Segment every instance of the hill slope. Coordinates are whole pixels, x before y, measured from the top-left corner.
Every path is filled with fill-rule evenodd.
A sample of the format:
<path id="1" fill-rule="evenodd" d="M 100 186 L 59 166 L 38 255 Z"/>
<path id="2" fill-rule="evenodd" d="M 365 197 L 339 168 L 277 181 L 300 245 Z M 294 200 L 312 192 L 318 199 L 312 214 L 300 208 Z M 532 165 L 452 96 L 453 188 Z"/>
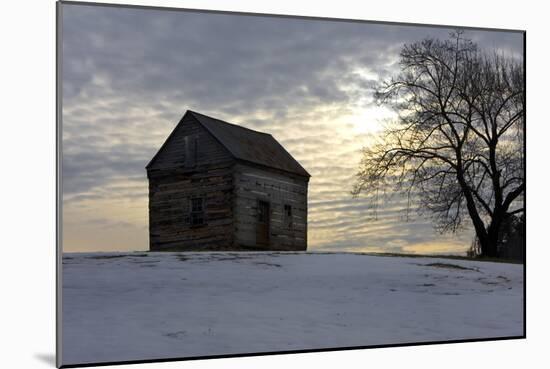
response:
<path id="1" fill-rule="evenodd" d="M 165 358 L 372 345 L 512 336 L 523 335 L 523 265 L 430 258 L 386 257 L 354 254 L 276 253 L 165 253 L 103 254 L 65 254 L 63 261 L 63 364 Z"/>

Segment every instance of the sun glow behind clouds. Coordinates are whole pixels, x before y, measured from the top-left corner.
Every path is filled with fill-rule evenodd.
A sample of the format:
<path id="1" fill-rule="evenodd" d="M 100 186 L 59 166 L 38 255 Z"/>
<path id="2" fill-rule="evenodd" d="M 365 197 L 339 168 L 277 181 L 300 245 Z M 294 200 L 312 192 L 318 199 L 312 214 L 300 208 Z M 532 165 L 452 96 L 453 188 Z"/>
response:
<path id="1" fill-rule="evenodd" d="M 396 119 L 397 115 L 396 113 L 389 109 L 381 106 L 382 107 L 369 107 L 355 110 L 350 118 L 350 122 L 352 122 L 352 132 L 358 135 L 366 134 L 373 135 L 378 135 L 383 131 L 385 123 Z"/>

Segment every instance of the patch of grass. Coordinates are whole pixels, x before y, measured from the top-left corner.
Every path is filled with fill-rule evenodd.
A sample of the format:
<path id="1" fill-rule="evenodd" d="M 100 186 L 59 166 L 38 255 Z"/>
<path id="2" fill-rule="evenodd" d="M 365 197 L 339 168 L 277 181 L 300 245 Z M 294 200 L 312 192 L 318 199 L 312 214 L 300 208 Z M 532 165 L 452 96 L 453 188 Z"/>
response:
<path id="1" fill-rule="evenodd" d="M 160 262 L 160 260 L 150 260 L 146 261 L 132 261 L 133 264 L 147 265 L 148 264 L 155 264 Z"/>
<path id="2" fill-rule="evenodd" d="M 283 266 L 282 265 L 274 263 L 262 262 L 257 262 L 253 264 L 259 265 L 263 265 L 277 267 L 279 268 Z"/>
<path id="3" fill-rule="evenodd" d="M 487 285 L 499 285 L 499 283 L 498 282 L 484 281 L 480 281 L 480 283 Z"/>
<path id="4" fill-rule="evenodd" d="M 477 278 L 476 281 L 486 285 L 500 285 L 503 283 L 507 283 L 511 281 L 507 278 L 503 276 L 498 276 L 497 275 L 496 280 L 490 280 L 489 278 L 485 278 L 481 277 L 482 278 Z"/>
<path id="5" fill-rule="evenodd" d="M 186 335 L 187 332 L 185 331 L 178 331 L 176 332 L 171 332 L 163 334 L 165 336 L 171 338 L 179 339 Z"/>
<path id="6" fill-rule="evenodd" d="M 212 255 L 214 260 L 219 261 L 228 261 L 243 260 L 252 259 L 255 257 L 253 256 L 248 255 L 233 253 L 225 253 L 227 254 Z"/>
<path id="7" fill-rule="evenodd" d="M 477 269 L 465 267 L 459 265 L 446 263 L 431 263 L 427 264 L 421 264 L 419 265 L 435 267 L 440 268 L 454 269 L 461 270 L 465 270 L 478 271 Z"/>
<path id="8" fill-rule="evenodd" d="M 128 255 L 93 255 L 95 256 L 90 256 L 87 258 L 100 260 L 107 259 L 114 259 L 123 258 L 127 256 Z"/>

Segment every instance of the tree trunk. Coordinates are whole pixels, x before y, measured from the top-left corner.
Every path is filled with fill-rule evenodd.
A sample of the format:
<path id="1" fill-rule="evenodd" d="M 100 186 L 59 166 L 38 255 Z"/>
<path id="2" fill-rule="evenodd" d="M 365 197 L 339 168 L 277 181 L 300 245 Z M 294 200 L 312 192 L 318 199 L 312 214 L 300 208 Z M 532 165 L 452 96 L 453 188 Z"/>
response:
<path id="1" fill-rule="evenodd" d="M 472 194 L 465 180 L 461 167 L 461 160 L 460 153 L 457 151 L 458 162 L 457 179 L 463 191 L 466 201 L 467 210 L 471 219 L 478 239 L 481 247 L 481 256 L 489 256 L 496 252 L 496 242 L 489 239 L 488 229 L 485 228 L 485 225 L 479 214 Z"/>
<path id="2" fill-rule="evenodd" d="M 481 247 L 482 252 L 481 256 L 495 258 L 499 257 L 498 249 L 498 245 L 501 227 L 503 221 L 503 217 L 499 214 L 496 211 L 492 219 L 490 224 L 487 229 L 481 237 L 476 231 L 476 235 L 479 239 Z"/>
<path id="3" fill-rule="evenodd" d="M 498 253 L 498 246 L 497 248 L 499 236 L 498 238 L 498 232 L 494 231 L 489 231 L 491 232 L 488 232 L 486 249 L 487 251 L 486 255 L 482 255 L 493 258 L 497 258 L 499 256 Z"/>

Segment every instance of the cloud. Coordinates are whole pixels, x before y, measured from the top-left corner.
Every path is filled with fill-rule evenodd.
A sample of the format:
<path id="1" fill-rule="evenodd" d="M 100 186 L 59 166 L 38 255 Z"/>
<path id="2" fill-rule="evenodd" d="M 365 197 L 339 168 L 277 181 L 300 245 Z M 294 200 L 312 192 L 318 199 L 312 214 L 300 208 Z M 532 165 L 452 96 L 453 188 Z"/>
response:
<path id="1" fill-rule="evenodd" d="M 410 250 L 411 245 L 429 245 L 439 240 L 458 249 L 452 238 L 444 238 L 434 233 L 428 220 L 420 218 L 414 223 L 403 222 L 396 209 L 389 206 L 378 209 L 379 220 L 366 223 L 373 216 L 366 199 L 353 199 L 350 194 L 351 185 L 360 157 L 360 148 L 369 142 L 369 134 L 379 127 L 377 119 L 386 117 L 388 113 L 374 105 L 370 88 L 379 78 L 387 78 L 398 69 L 398 54 L 403 44 L 429 37 L 446 37 L 450 29 L 355 22 L 325 21 L 290 18 L 150 10 L 63 4 L 63 48 L 62 69 L 63 113 L 63 184 L 66 227 L 71 236 L 65 248 L 73 251 L 87 249 L 102 242 L 101 249 L 147 248 L 147 234 L 143 230 L 137 238 L 128 224 L 133 222 L 142 227 L 147 221 L 147 180 L 144 168 L 186 110 L 190 109 L 273 134 L 312 175 L 309 191 L 310 215 L 309 241 L 312 248 Z M 469 31 L 465 34 L 485 46 L 521 55 L 523 37 L 518 33 Z M 86 241 L 83 237 L 104 230 L 109 223 L 108 237 Z M 118 211 L 121 206 L 132 210 Z"/>

